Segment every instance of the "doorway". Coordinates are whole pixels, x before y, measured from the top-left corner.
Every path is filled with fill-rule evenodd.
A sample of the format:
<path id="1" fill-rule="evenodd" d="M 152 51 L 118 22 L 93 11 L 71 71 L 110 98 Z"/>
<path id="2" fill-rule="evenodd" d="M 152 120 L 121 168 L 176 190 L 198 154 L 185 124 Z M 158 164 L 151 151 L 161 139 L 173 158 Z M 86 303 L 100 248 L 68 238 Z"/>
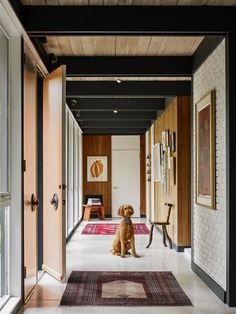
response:
<path id="1" fill-rule="evenodd" d="M 28 48 L 25 45 L 24 76 L 24 149 L 24 170 L 23 174 L 24 188 L 24 297 L 26 301 L 30 296 L 44 271 L 55 277 L 62 282 L 65 278 L 65 247 L 66 243 L 65 224 L 65 209 L 66 205 L 65 200 L 66 189 L 65 162 L 65 105 L 64 89 L 65 79 L 65 67 L 60 67 L 44 78 L 39 77 L 34 58 Z M 57 122 L 55 125 L 55 118 Z"/>
<path id="2" fill-rule="evenodd" d="M 118 217 L 117 210 L 121 204 L 130 204 L 134 209 L 134 213 L 133 217 L 140 217 L 140 136 L 112 136 L 112 217 Z"/>

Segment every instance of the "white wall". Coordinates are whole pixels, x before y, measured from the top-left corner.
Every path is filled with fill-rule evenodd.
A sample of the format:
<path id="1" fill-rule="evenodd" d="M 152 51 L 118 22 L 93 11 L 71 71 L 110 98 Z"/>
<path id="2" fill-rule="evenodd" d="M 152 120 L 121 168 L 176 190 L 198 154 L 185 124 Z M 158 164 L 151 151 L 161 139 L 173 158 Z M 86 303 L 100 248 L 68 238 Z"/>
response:
<path id="1" fill-rule="evenodd" d="M 149 200 L 149 196 L 150 182 L 147 181 L 147 175 L 146 173 L 147 167 L 145 167 L 145 171 L 146 177 L 145 176 L 146 184 L 146 218 L 148 222 L 150 219 L 150 212 L 149 208 L 150 208 Z M 146 138 L 145 143 L 146 143 L 145 152 L 145 156 L 146 158 L 149 152 L 148 142 L 149 136 L 149 132 L 147 131 L 145 135 L 145 140 Z M 147 162 L 147 160 L 145 157 L 145 162 Z"/>
<path id="2" fill-rule="evenodd" d="M 225 76 L 225 42 L 223 41 L 196 72 L 193 77 L 193 104 L 197 102 L 212 89 L 216 90 L 216 106 L 215 110 L 216 120 L 216 210 L 202 207 L 195 203 L 195 195 L 193 195 L 193 237 L 194 249 L 193 262 L 206 272 L 211 277 L 226 291 L 226 152 L 226 99 Z M 195 192 L 195 117 L 194 115 L 193 128 L 193 187 Z M 192 111 L 195 113 L 195 106 Z"/>
<path id="3" fill-rule="evenodd" d="M 66 124 L 67 151 L 66 156 L 66 165 L 67 191 L 67 220 L 66 224 L 67 230 L 67 236 L 69 234 L 78 222 L 82 217 L 82 202 L 83 204 L 82 195 L 82 139 L 82 132 L 78 124 L 70 110 L 68 106 L 66 108 L 67 123 Z"/>
<path id="4" fill-rule="evenodd" d="M 151 172 L 151 215 L 150 220 L 153 221 L 154 221 L 155 215 L 155 209 L 154 194 L 155 190 L 154 189 L 154 175 L 152 170 Z M 152 168 L 150 169 L 153 169 L 154 160 L 153 156 L 154 140 L 154 123 L 151 127 L 151 162 Z"/>

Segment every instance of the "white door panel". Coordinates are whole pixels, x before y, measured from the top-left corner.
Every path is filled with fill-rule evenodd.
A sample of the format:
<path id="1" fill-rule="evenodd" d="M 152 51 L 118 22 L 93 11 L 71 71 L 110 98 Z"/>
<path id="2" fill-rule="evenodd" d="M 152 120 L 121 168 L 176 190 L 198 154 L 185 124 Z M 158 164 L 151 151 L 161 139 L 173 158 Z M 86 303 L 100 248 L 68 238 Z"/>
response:
<path id="1" fill-rule="evenodd" d="M 112 150 L 112 217 L 118 217 L 117 212 L 119 207 L 123 204 L 130 204 L 134 209 L 134 213 L 133 217 L 140 217 L 140 163 L 139 150 L 135 149 L 136 150 Z"/>

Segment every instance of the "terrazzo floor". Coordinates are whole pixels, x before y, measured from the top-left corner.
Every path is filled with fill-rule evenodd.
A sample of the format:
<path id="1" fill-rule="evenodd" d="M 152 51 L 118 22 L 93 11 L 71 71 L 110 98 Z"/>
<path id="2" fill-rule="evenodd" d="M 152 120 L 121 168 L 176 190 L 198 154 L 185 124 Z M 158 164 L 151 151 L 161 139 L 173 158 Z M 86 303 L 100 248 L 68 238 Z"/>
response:
<path id="1" fill-rule="evenodd" d="M 93 271 L 172 271 L 182 288 L 188 296 L 193 304 L 193 306 L 167 307 L 104 307 L 93 307 L 87 306 L 71 307 L 59 306 L 60 300 L 65 288 L 66 284 L 57 281 L 47 274 L 42 277 L 30 299 L 26 305 L 22 307 L 18 313 L 23 313 L 32 314 L 36 313 L 49 314 L 71 313 L 90 314 L 106 314 L 111 313 L 118 314 L 122 313 L 149 314 L 171 314 L 179 313 L 183 314 L 187 313 L 210 314 L 236 313 L 236 308 L 230 308 L 219 300 L 215 295 L 192 271 L 190 266 L 191 262 L 189 253 L 178 253 L 174 250 L 163 247 L 161 235 L 155 230 L 153 242 L 149 249 L 146 249 L 149 237 L 148 235 L 136 235 L 136 248 L 137 252 L 141 257 L 138 259 L 129 256 L 124 259 L 112 255 L 110 252 L 114 236 L 93 235 L 81 235 L 81 232 L 86 224 L 86 222 L 82 222 L 67 245 L 67 278 L 72 270 Z M 145 219 L 133 219 L 133 222 L 145 222 Z M 114 218 L 113 220 L 107 220 L 106 223 L 120 222 Z M 92 219 L 89 223 L 98 223 Z"/>

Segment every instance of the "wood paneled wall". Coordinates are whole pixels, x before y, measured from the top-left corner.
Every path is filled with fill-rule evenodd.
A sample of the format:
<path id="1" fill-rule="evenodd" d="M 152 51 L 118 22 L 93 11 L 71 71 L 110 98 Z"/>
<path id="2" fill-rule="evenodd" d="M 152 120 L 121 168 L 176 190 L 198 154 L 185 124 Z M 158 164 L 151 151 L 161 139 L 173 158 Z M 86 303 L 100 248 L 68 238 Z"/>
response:
<path id="1" fill-rule="evenodd" d="M 140 211 L 141 217 L 146 217 L 146 149 L 145 140 L 146 142 L 145 134 L 140 136 Z"/>
<path id="2" fill-rule="evenodd" d="M 112 180 L 111 175 L 112 171 L 112 163 L 111 136 L 109 135 L 83 135 L 83 200 L 85 195 L 90 194 L 103 194 L 103 200 L 106 217 L 111 217 L 112 211 Z M 87 182 L 87 156 L 97 156 L 101 155 L 108 156 L 108 182 Z M 146 169 L 145 143 L 145 134 L 140 137 L 140 200 L 141 216 L 146 216 L 146 177 L 145 173 Z"/>
<path id="3" fill-rule="evenodd" d="M 106 216 L 109 217 L 111 216 L 111 160 L 111 135 L 104 136 L 106 135 L 95 136 L 95 135 L 88 136 L 90 135 L 83 135 L 83 196 L 89 194 L 103 194 L 103 201 L 105 213 Z M 87 156 L 95 156 L 98 155 L 108 156 L 108 182 L 87 182 Z"/>
<path id="4" fill-rule="evenodd" d="M 168 207 L 164 205 L 167 202 L 173 203 L 174 207 L 172 210 L 169 229 L 169 232 L 174 242 L 178 246 L 191 246 L 191 162 L 191 107 L 190 105 L 191 101 L 190 97 L 184 96 L 178 96 L 173 101 L 155 122 L 154 129 L 154 143 L 161 143 L 161 132 L 168 129 L 171 135 L 174 131 L 176 135 L 176 151 L 175 155 L 176 159 L 176 184 L 173 186 L 170 185 L 170 191 L 168 194 L 164 193 L 163 184 L 160 182 L 154 182 L 154 193 L 155 215 L 155 220 L 161 221 L 166 219 Z"/>

